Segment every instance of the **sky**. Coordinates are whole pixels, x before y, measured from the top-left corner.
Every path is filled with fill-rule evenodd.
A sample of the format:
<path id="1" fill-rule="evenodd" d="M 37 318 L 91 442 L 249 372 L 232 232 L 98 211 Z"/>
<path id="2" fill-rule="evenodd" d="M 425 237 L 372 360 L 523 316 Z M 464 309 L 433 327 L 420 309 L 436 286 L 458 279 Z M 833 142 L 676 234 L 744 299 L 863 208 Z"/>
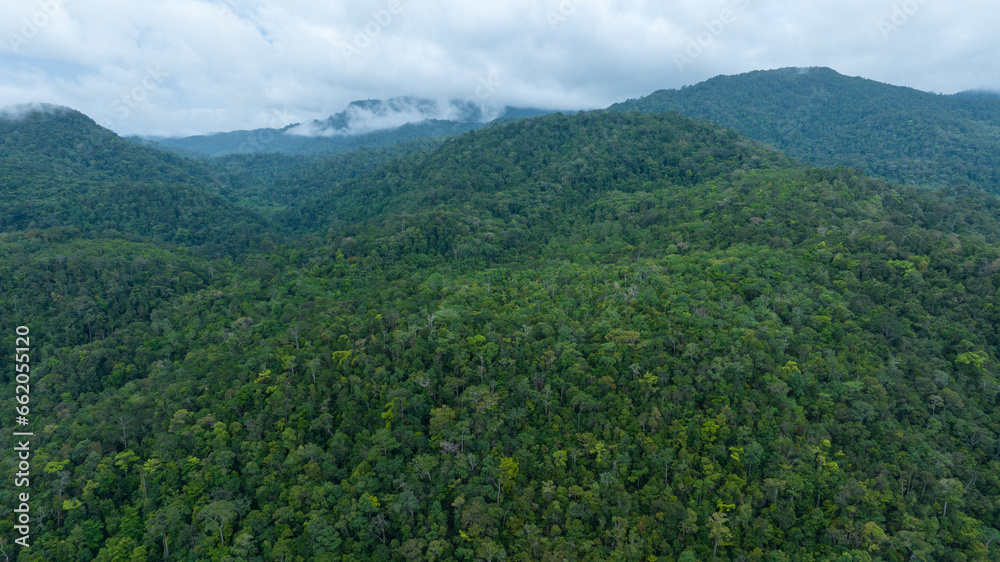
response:
<path id="1" fill-rule="evenodd" d="M 842 73 L 942 94 L 977 88 L 1000 90 L 1000 2 L 983 0 L 490 0 L 0 0 L 0 107 L 29 103 L 51 103 L 75 108 L 122 135 L 179 136 L 284 125 L 327 117 L 342 110 L 353 100 L 410 96 L 474 102 L 486 108 L 508 106 L 571 110 L 600 108 L 659 90 L 698 83 L 714 76 L 785 67 L 827 66 Z"/>

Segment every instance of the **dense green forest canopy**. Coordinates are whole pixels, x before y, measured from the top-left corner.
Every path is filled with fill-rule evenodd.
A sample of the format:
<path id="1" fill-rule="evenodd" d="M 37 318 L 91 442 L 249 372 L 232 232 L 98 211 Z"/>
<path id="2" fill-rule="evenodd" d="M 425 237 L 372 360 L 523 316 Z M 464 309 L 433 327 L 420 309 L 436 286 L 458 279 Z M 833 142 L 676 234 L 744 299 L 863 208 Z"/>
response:
<path id="1" fill-rule="evenodd" d="M 373 171 L 399 157 L 431 149 L 443 142 L 442 138 L 402 141 L 389 147 L 375 148 L 361 148 L 349 152 L 322 157 L 316 156 L 287 155 L 279 153 L 239 154 L 213 158 L 205 161 L 223 177 L 218 182 L 220 193 L 229 200 L 241 206 L 256 210 L 266 215 L 272 215 L 283 210 L 299 206 L 330 190 L 333 186 Z"/>
<path id="2" fill-rule="evenodd" d="M 45 228 L 9 219 L 0 237 L 0 315 L 32 329 L 32 548 L 11 546 L 13 488 L 0 487 L 0 548 L 20 560 L 994 560 L 1000 557 L 1000 436 L 997 285 L 1000 280 L 1000 209 L 997 198 L 971 186 L 925 191 L 864 176 L 848 168 L 810 168 L 730 130 L 674 114 L 590 113 L 548 116 L 484 128 L 408 154 L 363 155 L 352 165 L 301 162 L 282 172 L 283 159 L 178 164 L 193 179 L 139 167 L 130 182 L 173 185 L 179 207 L 192 192 L 238 208 L 225 194 L 268 212 L 252 233 L 272 241 L 220 254 L 144 232 L 94 230 L 90 221 L 121 222 L 121 207 L 100 207 L 93 217 L 55 210 Z M 24 140 L 1 153 L 0 186 L 19 204 L 37 195 L 24 183 L 51 172 L 47 154 L 68 162 L 50 189 L 102 179 L 61 144 L 34 152 Z M 170 163 L 161 153 L 132 145 L 136 159 Z M 250 193 L 249 184 L 276 186 L 273 197 Z M 14 474 L 13 457 L 3 455 L 0 470 Z M 4 123 L 6 137 L 29 122 Z"/>
<path id="3" fill-rule="evenodd" d="M 645 97 L 612 105 L 610 111 L 679 112 L 692 118 L 708 120 L 774 146 L 792 156 L 820 166 L 849 166 L 895 182 L 942 187 L 965 183 L 1000 194 L 1000 98 L 996 94 L 968 92 L 952 96 L 934 94 L 860 78 L 843 76 L 828 68 L 789 68 L 730 76 L 720 76 L 680 90 L 662 90 Z"/>
<path id="4" fill-rule="evenodd" d="M 22 119 L 0 119 L 0 179 L 5 199 L 0 221 L 0 232 L 72 227 L 88 234 L 112 233 L 139 236 L 156 241 L 186 246 L 201 254 L 210 256 L 235 255 L 250 247 L 269 244 L 267 221 L 264 217 L 240 207 L 220 195 L 221 186 L 234 184 L 224 174 L 216 173 L 208 166 L 170 153 L 137 146 L 100 127 L 85 115 L 67 108 L 51 107 L 44 111 L 29 112 Z"/>

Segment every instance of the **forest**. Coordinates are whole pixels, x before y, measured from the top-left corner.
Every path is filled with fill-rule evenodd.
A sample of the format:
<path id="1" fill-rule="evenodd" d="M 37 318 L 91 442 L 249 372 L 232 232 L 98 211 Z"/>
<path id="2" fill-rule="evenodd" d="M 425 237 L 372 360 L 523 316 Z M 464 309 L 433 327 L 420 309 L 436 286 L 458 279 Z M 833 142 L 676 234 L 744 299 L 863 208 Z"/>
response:
<path id="1" fill-rule="evenodd" d="M 677 111 L 696 119 L 705 119 L 771 145 L 798 159 L 820 166 L 848 166 L 892 182 L 940 188 L 968 184 L 1000 195 L 1000 100 L 995 93 L 970 91 L 952 95 L 936 94 L 840 74 L 829 68 L 813 67 L 758 71 L 732 76 L 719 76 L 679 90 L 661 90 L 642 98 L 614 104 L 608 110 L 651 112 Z"/>
<path id="2" fill-rule="evenodd" d="M 297 560 L 316 560 L 985 561 L 1000 559 L 1000 331 L 1000 206 L 994 182 L 896 183 L 851 167 L 815 167 L 733 130 L 673 113 L 602 111 L 547 115 L 491 125 L 458 135 L 322 156 L 263 154 L 191 159 L 122 139 L 71 109 L 0 121 L 0 184 L 8 201 L 0 212 L 0 313 L 5 319 L 5 435 L 26 429 L 13 423 L 15 326 L 31 328 L 32 547 L 14 545 L 18 488 L 0 485 L 0 560 Z M 12 483 L 18 461 L 9 451 L 0 457 L 0 473 Z"/>

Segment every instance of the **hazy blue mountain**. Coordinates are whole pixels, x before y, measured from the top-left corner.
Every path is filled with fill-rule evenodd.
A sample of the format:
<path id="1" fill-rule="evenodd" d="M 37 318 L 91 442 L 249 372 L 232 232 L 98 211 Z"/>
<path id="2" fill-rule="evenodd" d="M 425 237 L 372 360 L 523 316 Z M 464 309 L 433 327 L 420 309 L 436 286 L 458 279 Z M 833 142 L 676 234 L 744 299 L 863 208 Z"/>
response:
<path id="1" fill-rule="evenodd" d="M 715 78 L 677 90 L 661 90 L 642 98 L 611 105 L 610 110 L 654 113 L 676 111 L 696 119 L 705 119 L 771 144 L 793 156 L 817 165 L 847 165 L 892 181 L 935 186 L 970 184 L 996 192 L 1000 191 L 1000 97 L 981 95 L 940 95 L 844 75 L 827 68 L 788 68 Z"/>
<path id="2" fill-rule="evenodd" d="M 343 153 L 363 148 L 381 148 L 408 141 L 425 138 L 434 138 L 463 133 L 478 128 L 495 119 L 528 117 L 550 113 L 541 109 L 507 107 L 491 110 L 469 101 L 440 102 L 424 98 L 398 97 L 385 100 L 362 100 L 353 102 L 343 111 L 323 120 L 292 124 L 283 127 L 235 131 L 188 137 L 148 139 L 165 148 L 183 153 L 194 153 L 211 156 L 260 153 L 311 154 Z"/>

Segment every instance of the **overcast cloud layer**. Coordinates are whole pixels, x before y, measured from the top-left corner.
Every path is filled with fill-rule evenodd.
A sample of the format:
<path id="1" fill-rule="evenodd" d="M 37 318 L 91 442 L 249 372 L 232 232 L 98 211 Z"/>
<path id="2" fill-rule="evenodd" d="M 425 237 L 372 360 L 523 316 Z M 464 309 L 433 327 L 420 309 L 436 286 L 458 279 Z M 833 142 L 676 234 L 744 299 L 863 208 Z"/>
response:
<path id="1" fill-rule="evenodd" d="M 693 84 L 716 75 L 790 66 L 828 66 L 842 73 L 945 94 L 972 88 L 1000 89 L 1000 36 L 994 28 L 1000 19 L 1000 3 L 984 0 L 514 0 L 495 2 L 453 0 L 0 0 L 0 107 L 37 101 L 75 107 L 120 134 L 182 135 L 284 125 L 328 116 L 344 109 L 353 100 L 407 95 L 472 101 L 489 108 L 504 105 L 561 109 L 596 108 L 661 89 Z"/>

